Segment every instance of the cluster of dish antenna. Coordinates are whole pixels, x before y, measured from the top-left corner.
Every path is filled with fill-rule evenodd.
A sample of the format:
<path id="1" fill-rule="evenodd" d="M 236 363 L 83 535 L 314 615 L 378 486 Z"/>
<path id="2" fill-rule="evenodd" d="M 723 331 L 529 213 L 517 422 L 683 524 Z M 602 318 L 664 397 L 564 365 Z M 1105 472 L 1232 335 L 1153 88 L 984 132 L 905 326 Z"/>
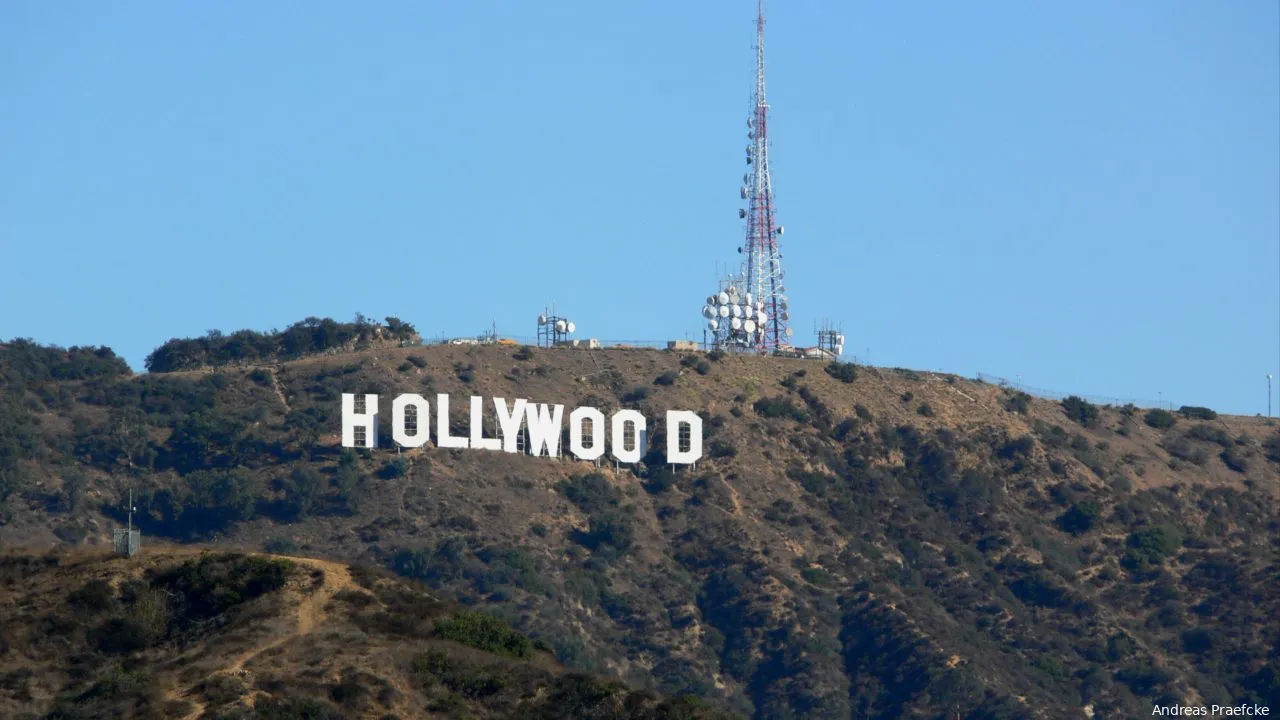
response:
<path id="1" fill-rule="evenodd" d="M 569 319 L 556 315 L 553 306 L 538 316 L 537 338 L 539 347 L 552 347 L 569 342 L 569 338 L 576 330 L 576 324 Z"/>
<path id="2" fill-rule="evenodd" d="M 561 334 L 573 334 L 576 330 L 576 323 L 562 318 L 555 318 L 549 317 L 545 314 L 540 314 L 538 318 L 538 325 L 542 327 L 550 325 L 554 328 L 555 332 Z"/>
<path id="3" fill-rule="evenodd" d="M 708 328 L 718 338 L 722 338 L 731 343 L 742 345 L 757 345 L 760 341 L 769 318 L 765 311 L 764 302 L 756 299 L 750 292 L 741 292 L 734 285 L 730 285 L 718 293 L 707 297 L 702 313 Z"/>

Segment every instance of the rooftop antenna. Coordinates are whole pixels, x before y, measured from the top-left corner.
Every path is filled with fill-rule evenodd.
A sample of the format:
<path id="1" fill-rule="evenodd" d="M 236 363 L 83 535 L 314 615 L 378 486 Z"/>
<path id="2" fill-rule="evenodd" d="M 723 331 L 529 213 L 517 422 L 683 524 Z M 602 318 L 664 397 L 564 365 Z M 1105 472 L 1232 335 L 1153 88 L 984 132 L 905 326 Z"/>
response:
<path id="1" fill-rule="evenodd" d="M 738 251 L 744 254 L 744 289 L 757 302 L 761 303 L 765 317 L 752 341 L 753 348 L 760 352 L 773 352 L 790 347 L 793 331 L 789 324 L 789 311 L 779 242 L 784 227 L 778 223 L 769 160 L 768 117 L 769 106 L 766 99 L 763 0 L 758 0 L 756 27 L 756 77 L 752 111 L 747 122 L 749 144 L 746 149 L 746 162 L 750 167 L 739 193 L 748 206 L 739 210 L 739 217 L 745 221 L 745 241 Z"/>

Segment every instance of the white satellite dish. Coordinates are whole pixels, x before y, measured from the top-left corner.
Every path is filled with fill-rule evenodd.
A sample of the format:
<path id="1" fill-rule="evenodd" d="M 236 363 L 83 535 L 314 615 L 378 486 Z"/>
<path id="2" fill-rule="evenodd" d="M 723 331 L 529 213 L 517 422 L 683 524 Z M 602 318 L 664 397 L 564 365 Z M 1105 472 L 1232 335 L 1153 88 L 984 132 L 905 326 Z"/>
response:
<path id="1" fill-rule="evenodd" d="M 727 292 L 722 292 L 718 294 L 719 305 L 727 305 L 729 302 L 729 296 Z"/>
<path id="2" fill-rule="evenodd" d="M 765 312 L 761 312 L 757 315 L 756 319 L 758 323 L 762 328 L 768 321 L 768 316 Z"/>
<path id="3" fill-rule="evenodd" d="M 719 324 L 718 320 L 714 319 L 710 319 L 707 324 L 708 324 L 709 329 L 713 330 L 713 331 L 718 329 Z"/>
<path id="4" fill-rule="evenodd" d="M 743 322 L 743 329 L 748 333 L 754 333 L 756 330 L 756 322 L 750 319 L 748 319 Z"/>
<path id="5" fill-rule="evenodd" d="M 741 306 L 737 305 L 730 305 L 732 316 L 736 319 L 741 318 L 742 314 Z"/>
<path id="6" fill-rule="evenodd" d="M 748 196 L 747 188 L 745 186 L 741 188 L 740 189 L 740 194 L 742 199 L 746 199 Z"/>
<path id="7" fill-rule="evenodd" d="M 783 235 L 784 231 L 784 230 L 783 226 L 779 225 L 777 229 L 777 234 L 779 235 Z"/>
<path id="8" fill-rule="evenodd" d="M 538 317 L 538 325 L 545 325 L 547 321 L 546 315 L 541 313 Z"/>
<path id="9" fill-rule="evenodd" d="M 746 297 L 746 304 L 750 306 L 754 306 L 754 299 L 752 293 L 748 292 L 745 297 Z"/>
<path id="10" fill-rule="evenodd" d="M 787 311 L 783 311 L 780 316 L 783 321 L 789 321 L 789 312 Z"/>
<path id="11" fill-rule="evenodd" d="M 731 319 L 731 328 L 736 331 L 742 329 L 742 322 L 740 318 L 736 317 Z"/>
<path id="12" fill-rule="evenodd" d="M 715 296 L 708 296 L 706 302 L 707 305 L 713 305 L 717 304 L 718 298 Z"/>
<path id="13" fill-rule="evenodd" d="M 789 327 L 785 330 L 785 334 L 790 338 L 793 334 L 793 329 Z"/>
<path id="14" fill-rule="evenodd" d="M 718 315 L 722 318 L 728 318 L 730 315 L 729 305 L 725 304 L 718 307 Z"/>
<path id="15" fill-rule="evenodd" d="M 702 310 L 702 314 L 704 318 L 713 318 L 716 313 L 715 309 L 709 305 L 706 305 Z"/>
<path id="16" fill-rule="evenodd" d="M 567 322 L 567 332 L 572 333 L 576 331 L 576 325 L 572 322 Z"/>
<path id="17" fill-rule="evenodd" d="M 566 331 L 567 326 L 564 320 L 558 320 L 555 324 L 556 331 L 562 333 Z"/>

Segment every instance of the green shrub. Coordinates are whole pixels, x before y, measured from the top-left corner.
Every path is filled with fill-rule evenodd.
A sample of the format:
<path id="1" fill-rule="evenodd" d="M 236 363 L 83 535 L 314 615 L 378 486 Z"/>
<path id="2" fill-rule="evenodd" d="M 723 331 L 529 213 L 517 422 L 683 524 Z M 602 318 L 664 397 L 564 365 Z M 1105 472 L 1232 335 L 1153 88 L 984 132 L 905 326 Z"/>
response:
<path id="1" fill-rule="evenodd" d="M 922 403 L 917 409 L 918 414 L 925 417 L 934 417 L 934 411 L 932 407 L 927 403 Z"/>
<path id="2" fill-rule="evenodd" d="M 1007 411 L 1016 413 L 1025 414 L 1029 407 L 1030 396 L 1026 393 L 1020 391 L 1016 391 L 1004 400 L 1003 406 Z"/>
<path id="3" fill-rule="evenodd" d="M 386 463 L 379 472 L 380 476 L 385 479 L 394 479 L 403 477 L 407 475 L 409 470 L 409 463 L 407 459 L 401 456 L 397 456 Z"/>
<path id="4" fill-rule="evenodd" d="M 409 362 L 418 368 L 424 368 L 427 366 L 427 362 L 426 358 L 420 355 L 410 355 L 407 359 Z"/>
<path id="5" fill-rule="evenodd" d="M 829 364 L 825 367 L 825 371 L 832 377 L 845 383 L 851 383 L 855 381 L 857 377 L 857 373 L 856 366 L 852 363 L 844 363 L 836 361 Z"/>
<path id="6" fill-rule="evenodd" d="M 216 616 L 232 607 L 283 587 L 294 566 L 292 562 L 261 557 L 232 554 L 208 554 L 157 575 L 153 581 L 154 586 L 165 590 L 177 600 L 180 610 L 187 619 L 198 620 Z"/>
<path id="7" fill-rule="evenodd" d="M 1219 445 L 1226 449 L 1231 449 L 1234 445 L 1234 441 L 1226 431 L 1222 428 L 1206 424 L 1199 424 L 1189 429 L 1186 433 L 1187 437 L 1197 440 L 1214 443 Z"/>
<path id="8" fill-rule="evenodd" d="M 712 440 L 708 446 L 708 455 L 714 459 L 731 458 L 737 455 L 737 449 L 728 443 L 720 440 Z"/>
<path id="9" fill-rule="evenodd" d="M 69 595 L 68 600 L 72 606 L 78 610 L 94 613 L 104 611 L 113 608 L 116 600 L 115 591 L 107 581 L 99 579 L 91 581 L 81 588 Z"/>
<path id="10" fill-rule="evenodd" d="M 1070 396 L 1060 402 L 1068 418 L 1087 428 L 1095 423 L 1099 414 L 1098 407 L 1077 396 Z"/>
<path id="11" fill-rule="evenodd" d="M 679 376 L 679 374 L 673 371 L 666 371 L 653 380 L 655 385 L 669 386 L 674 385 Z"/>
<path id="12" fill-rule="evenodd" d="M 525 361 L 531 360 L 535 354 L 533 347 L 527 346 L 521 346 L 513 355 L 514 360 Z"/>
<path id="13" fill-rule="evenodd" d="M 436 632 L 441 638 L 450 640 L 482 650 L 516 658 L 528 658 L 532 653 L 532 644 L 528 637 L 512 629 L 504 621 L 476 612 L 463 610 L 451 617 L 436 622 Z"/>
<path id="14" fill-rule="evenodd" d="M 1075 535 L 1083 534 L 1095 528 L 1100 520 L 1101 513 L 1098 504 L 1090 499 L 1075 504 L 1058 518 L 1058 524 L 1064 531 Z"/>
<path id="15" fill-rule="evenodd" d="M 1267 458 L 1274 462 L 1280 463 L 1280 433 L 1278 433 L 1264 441 L 1263 446 Z"/>
<path id="16" fill-rule="evenodd" d="M 1130 534 L 1127 542 L 1129 550 L 1125 558 L 1125 564 L 1132 569 L 1142 569 L 1150 565 L 1159 565 L 1168 557 L 1174 554 L 1182 547 L 1183 537 L 1180 529 L 1168 524 L 1164 524 Z"/>
<path id="17" fill-rule="evenodd" d="M 298 553 L 300 549 L 296 541 L 288 537 L 278 537 L 270 540 L 264 543 L 263 547 L 264 551 L 271 554 L 286 555 L 292 555 Z"/>
<path id="18" fill-rule="evenodd" d="M 1226 466 L 1233 471 L 1242 474 L 1246 472 L 1248 468 L 1248 463 L 1245 457 L 1233 448 L 1229 448 L 1220 452 L 1219 457 Z"/>
<path id="19" fill-rule="evenodd" d="M 809 421 L 809 415 L 801 408 L 795 405 L 789 398 L 781 397 L 762 398 L 753 403 L 753 409 L 759 414 L 767 418 L 789 417 L 801 423 Z"/>
<path id="20" fill-rule="evenodd" d="M 471 364 L 455 363 L 454 368 L 456 374 L 459 380 L 464 383 L 471 383 L 474 379 L 474 368 Z"/>
<path id="21" fill-rule="evenodd" d="M 1176 417 L 1170 412 L 1160 409 L 1152 409 L 1145 414 L 1144 421 L 1150 427 L 1161 430 L 1172 428 L 1176 423 Z"/>
<path id="22" fill-rule="evenodd" d="M 1177 411 L 1184 416 L 1191 419 L 1210 420 L 1216 419 L 1218 415 L 1215 411 L 1207 407 L 1191 406 L 1183 406 Z"/>

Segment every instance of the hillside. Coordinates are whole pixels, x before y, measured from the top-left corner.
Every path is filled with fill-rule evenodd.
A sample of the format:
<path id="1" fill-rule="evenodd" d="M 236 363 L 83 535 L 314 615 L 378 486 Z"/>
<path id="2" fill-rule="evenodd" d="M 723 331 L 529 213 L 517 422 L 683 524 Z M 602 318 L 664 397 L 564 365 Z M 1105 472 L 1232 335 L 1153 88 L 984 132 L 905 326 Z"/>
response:
<path id="1" fill-rule="evenodd" d="M 665 701 L 584 675 L 564 672 L 545 651 L 501 622 L 442 601 L 386 573 L 314 559 L 204 552 L 167 548 L 130 560 L 99 553 L 0 556 L 0 609 L 7 621 L 0 639 L 0 716 L 11 718 L 224 718 L 229 720 L 453 717 L 689 719 L 720 717 L 687 701 Z"/>
<path id="2" fill-rule="evenodd" d="M 1280 705 L 1280 432 L 1267 419 L 1159 413 L 1038 400 L 962 378 L 899 370 L 833 367 L 811 361 L 614 349 L 596 351 L 430 346 L 313 357 L 266 366 L 128 376 L 100 356 L 8 353 L 0 415 L 0 495 L 4 500 L 0 544 L 34 547 L 107 543 L 129 486 L 137 492 L 145 544 L 162 540 L 378 564 L 501 619 L 550 648 L 563 664 L 674 695 L 690 694 L 757 718 L 829 717 L 1118 718 L 1150 715 L 1153 702 Z M 634 468 L 454 449 L 344 451 L 337 446 L 341 391 L 453 395 L 455 432 L 466 432 L 464 397 L 474 394 L 613 409 L 635 406 L 654 419 L 669 409 L 699 409 L 706 419 L 707 455 L 694 469 Z"/>

